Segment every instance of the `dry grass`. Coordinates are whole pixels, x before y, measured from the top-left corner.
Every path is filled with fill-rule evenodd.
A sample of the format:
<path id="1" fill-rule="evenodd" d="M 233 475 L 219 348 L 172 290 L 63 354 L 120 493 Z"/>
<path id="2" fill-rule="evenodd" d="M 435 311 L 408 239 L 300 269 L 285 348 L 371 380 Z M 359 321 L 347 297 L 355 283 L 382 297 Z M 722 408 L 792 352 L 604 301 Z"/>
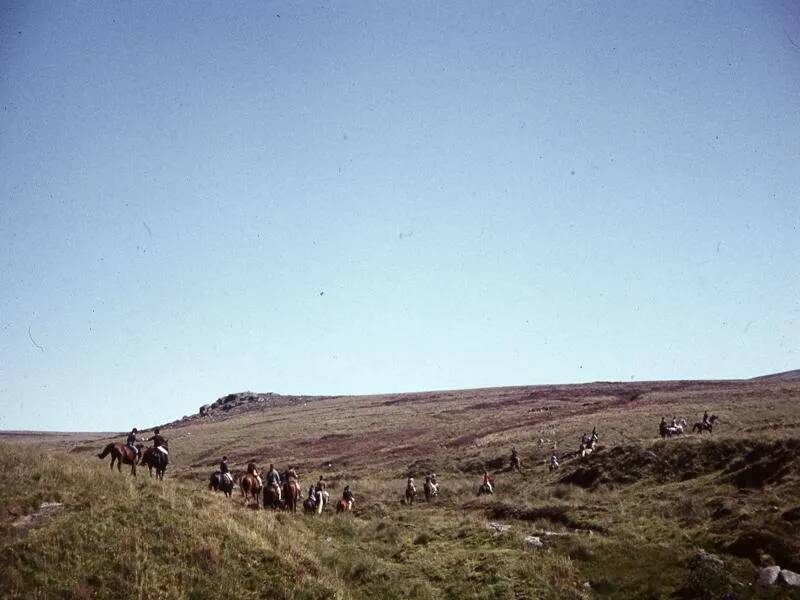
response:
<path id="1" fill-rule="evenodd" d="M 170 440 L 171 464 L 164 484 L 113 472 L 94 457 L 102 442 L 52 443 L 47 457 L 11 446 L 0 446 L 0 511 L 3 533 L 0 585 L 12 597 L 79 597 L 89 591 L 93 597 L 210 598 L 234 592 L 243 597 L 310 598 L 649 598 L 667 597 L 680 590 L 689 575 L 688 560 L 700 547 L 723 556 L 737 598 L 749 598 L 755 565 L 767 555 L 789 567 L 800 564 L 796 524 L 782 517 L 800 506 L 800 474 L 797 462 L 800 433 L 800 384 L 788 382 L 670 382 L 654 384 L 599 384 L 327 399 L 197 421 L 164 430 Z M 335 496 L 349 482 L 357 498 L 355 514 L 315 518 L 246 510 L 238 496 L 228 501 L 205 490 L 207 478 L 224 452 L 239 469 L 251 458 L 299 468 L 305 488 L 322 473 Z M 655 437 L 659 416 L 684 415 L 691 423 L 707 408 L 721 417 L 715 434 L 663 441 Z M 554 443 L 564 452 L 595 424 L 600 432 L 602 449 L 586 461 L 566 460 L 557 474 L 549 474 L 544 465 Z M 62 500 L 66 508 L 41 527 L 20 533 L 8 524 L 48 500 Z M 429 505 L 421 494 L 424 473 L 436 470 L 442 483 L 441 496 Z M 484 467 L 496 475 L 497 495 L 476 499 L 475 492 Z M 545 530 L 566 535 L 545 537 L 546 550 L 526 551 L 524 535 Z M 408 508 L 401 501 L 406 475 L 417 477 L 419 504 Z M 520 449 L 525 467 L 523 474 L 506 472 L 510 445 Z M 489 519 L 512 525 L 509 533 L 497 534 L 486 526 Z"/>

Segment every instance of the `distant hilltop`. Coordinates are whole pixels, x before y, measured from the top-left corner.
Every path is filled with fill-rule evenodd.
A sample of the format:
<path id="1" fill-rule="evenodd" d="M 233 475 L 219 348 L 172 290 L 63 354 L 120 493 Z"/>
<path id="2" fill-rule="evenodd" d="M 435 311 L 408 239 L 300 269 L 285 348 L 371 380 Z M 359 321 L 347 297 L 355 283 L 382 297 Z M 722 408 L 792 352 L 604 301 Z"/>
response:
<path id="1" fill-rule="evenodd" d="M 752 380 L 757 381 L 800 381 L 800 369 L 776 373 L 752 378 Z"/>

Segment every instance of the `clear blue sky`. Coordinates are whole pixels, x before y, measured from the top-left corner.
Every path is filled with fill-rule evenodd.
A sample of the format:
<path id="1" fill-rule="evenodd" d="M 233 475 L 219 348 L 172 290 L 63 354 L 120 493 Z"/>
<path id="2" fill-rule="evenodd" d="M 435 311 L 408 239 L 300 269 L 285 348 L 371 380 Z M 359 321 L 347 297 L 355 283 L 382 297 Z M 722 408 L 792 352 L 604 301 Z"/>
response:
<path id="1" fill-rule="evenodd" d="M 0 19 L 0 429 L 122 430 L 172 420 L 229 392 L 245 390 L 314 394 L 350 394 L 601 380 L 746 377 L 800 367 L 800 11 L 795 2 L 658 2 L 631 3 L 142 3 L 2 2 Z"/>

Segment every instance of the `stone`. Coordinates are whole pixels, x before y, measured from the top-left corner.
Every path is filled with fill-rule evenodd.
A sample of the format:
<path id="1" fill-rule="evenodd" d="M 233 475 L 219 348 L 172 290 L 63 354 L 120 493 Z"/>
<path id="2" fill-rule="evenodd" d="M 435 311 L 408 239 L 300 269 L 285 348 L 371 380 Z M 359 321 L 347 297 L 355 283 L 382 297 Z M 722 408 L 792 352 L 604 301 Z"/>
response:
<path id="1" fill-rule="evenodd" d="M 757 581 L 758 585 L 766 587 L 773 585 L 776 583 L 781 570 L 779 566 L 771 566 L 767 567 L 759 568 Z"/>
<path id="2" fill-rule="evenodd" d="M 800 574 L 784 569 L 780 571 L 779 578 L 780 583 L 790 587 L 800 587 Z"/>
<path id="3" fill-rule="evenodd" d="M 530 535 L 525 537 L 526 547 L 529 549 L 535 549 L 544 547 L 544 543 L 542 541 L 540 537 Z"/>
<path id="4" fill-rule="evenodd" d="M 506 524 L 495 522 L 489 522 L 487 526 L 492 529 L 499 533 L 503 533 L 509 531 L 511 528 L 511 526 Z"/>

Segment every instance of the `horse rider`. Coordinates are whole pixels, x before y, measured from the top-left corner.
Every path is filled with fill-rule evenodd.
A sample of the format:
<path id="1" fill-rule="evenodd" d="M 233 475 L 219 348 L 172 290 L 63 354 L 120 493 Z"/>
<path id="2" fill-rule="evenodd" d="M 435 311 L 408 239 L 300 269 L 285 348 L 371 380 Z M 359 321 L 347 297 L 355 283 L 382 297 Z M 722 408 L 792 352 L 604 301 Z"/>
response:
<path id="1" fill-rule="evenodd" d="M 325 483 L 322 475 L 320 475 L 319 479 L 316 485 L 316 492 L 320 494 L 321 500 L 324 505 L 328 503 L 329 498 L 329 494 L 326 488 L 327 488 L 326 483 Z"/>
<path id="2" fill-rule="evenodd" d="M 554 470 L 558 469 L 559 465 L 556 451 L 554 450 L 551 455 L 550 460 L 550 471 L 554 471 Z"/>
<path id="3" fill-rule="evenodd" d="M 671 426 L 672 428 L 676 428 L 677 426 L 677 420 L 675 416 L 674 415 L 671 421 Z"/>
<path id="4" fill-rule="evenodd" d="M 293 482 L 297 483 L 299 489 L 299 477 L 294 467 L 290 467 L 284 472 L 284 477 L 285 481 L 290 483 Z"/>
<path id="5" fill-rule="evenodd" d="M 493 487 L 490 476 L 489 477 L 488 471 L 484 471 L 483 478 L 483 485 L 489 492 L 489 493 L 493 494 Z"/>
<path id="6" fill-rule="evenodd" d="M 139 441 L 136 436 L 138 429 L 134 427 L 131 432 L 127 436 L 126 440 L 126 444 L 134 453 L 134 460 L 138 461 L 139 450 L 136 446 L 136 443 Z"/>
<path id="7" fill-rule="evenodd" d="M 153 447 L 160 451 L 166 455 L 168 455 L 168 452 L 166 448 L 167 441 L 164 437 L 160 435 L 160 431 L 159 428 L 155 428 L 151 437 L 145 441 L 153 441 Z"/>
<path id="8" fill-rule="evenodd" d="M 263 487 L 263 482 L 261 478 L 258 470 L 256 466 L 255 459 L 251 459 L 247 466 L 247 473 L 255 477 L 258 482 L 260 487 Z"/>
<path id="9" fill-rule="evenodd" d="M 581 438 L 581 446 L 586 447 L 588 447 L 589 443 L 589 439 L 585 431 L 582 435 Z"/>
<path id="10" fill-rule="evenodd" d="M 267 485 L 275 487 L 277 489 L 278 501 L 282 501 L 282 497 L 281 480 L 279 472 L 275 468 L 273 464 L 270 464 L 269 470 L 266 476 L 267 480 Z"/>
<path id="11" fill-rule="evenodd" d="M 707 410 L 705 410 L 704 413 L 702 420 L 703 424 L 707 424 L 709 420 L 709 415 Z"/>
<path id="12" fill-rule="evenodd" d="M 355 500 L 353 493 L 347 484 L 344 488 L 342 496 L 342 500 L 346 502 L 348 506 L 348 510 L 352 512 Z"/>
<path id="13" fill-rule="evenodd" d="M 313 505 L 314 508 L 316 508 L 317 501 L 318 501 L 317 497 L 316 488 L 314 484 L 310 484 L 312 485 L 309 487 L 308 496 L 308 500 L 310 500 Z"/>
<path id="14" fill-rule="evenodd" d="M 438 482 L 437 477 L 435 473 L 431 473 L 428 477 L 428 480 L 432 493 L 437 494 L 438 492 Z"/>
<path id="15" fill-rule="evenodd" d="M 220 465 L 219 469 L 222 479 L 226 479 L 231 485 L 233 482 L 233 478 L 229 471 L 229 467 L 227 461 L 227 456 L 223 456 Z"/>

